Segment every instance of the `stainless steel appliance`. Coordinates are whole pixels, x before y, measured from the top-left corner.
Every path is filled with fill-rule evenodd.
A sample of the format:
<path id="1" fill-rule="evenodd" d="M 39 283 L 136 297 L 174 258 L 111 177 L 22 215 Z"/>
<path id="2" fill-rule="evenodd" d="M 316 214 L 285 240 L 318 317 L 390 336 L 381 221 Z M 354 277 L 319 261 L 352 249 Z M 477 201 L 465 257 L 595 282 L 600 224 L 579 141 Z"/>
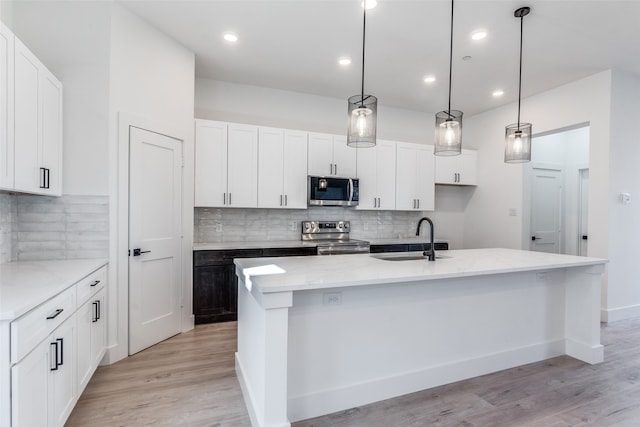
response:
<path id="1" fill-rule="evenodd" d="M 359 178 L 353 178 L 327 177 L 315 176 L 308 176 L 308 206 L 357 206 L 359 201 Z"/>
<path id="2" fill-rule="evenodd" d="M 370 253 L 370 244 L 366 241 L 351 239 L 349 238 L 350 228 L 350 221 L 302 221 L 302 241 L 312 241 L 317 242 L 317 251 L 318 255 L 354 254 L 362 253 Z"/>

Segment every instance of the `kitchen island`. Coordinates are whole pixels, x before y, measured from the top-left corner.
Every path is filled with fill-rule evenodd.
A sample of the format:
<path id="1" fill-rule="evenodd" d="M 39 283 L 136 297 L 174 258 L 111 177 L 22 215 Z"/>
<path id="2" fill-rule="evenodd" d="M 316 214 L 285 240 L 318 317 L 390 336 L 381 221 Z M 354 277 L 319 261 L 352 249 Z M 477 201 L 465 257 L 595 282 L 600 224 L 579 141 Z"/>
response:
<path id="1" fill-rule="evenodd" d="M 439 251 L 444 257 L 434 262 L 410 259 L 415 253 L 373 254 L 282 258 L 239 259 L 235 261 L 238 278 L 238 350 L 236 354 L 236 370 L 253 424 L 260 426 L 288 426 L 290 422 L 330 413 L 456 381 L 565 354 L 592 364 L 603 361 L 599 326 L 601 275 L 607 260 L 505 249 Z"/>

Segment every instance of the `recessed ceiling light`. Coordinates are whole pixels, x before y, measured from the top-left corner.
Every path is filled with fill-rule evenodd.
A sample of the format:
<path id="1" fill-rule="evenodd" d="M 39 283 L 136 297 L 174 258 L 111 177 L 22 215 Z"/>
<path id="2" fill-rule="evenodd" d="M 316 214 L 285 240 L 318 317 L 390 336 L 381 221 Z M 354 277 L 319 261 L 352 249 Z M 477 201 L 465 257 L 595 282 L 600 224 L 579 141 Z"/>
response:
<path id="1" fill-rule="evenodd" d="M 425 76 L 423 80 L 426 83 L 431 83 L 435 82 L 436 79 L 435 76 L 431 76 L 431 75 L 429 76 Z"/>
<path id="2" fill-rule="evenodd" d="M 492 94 L 493 97 L 502 97 L 500 96 L 504 95 L 504 91 L 502 90 L 495 90 Z"/>
<path id="3" fill-rule="evenodd" d="M 232 42 L 236 42 L 238 41 L 238 37 L 237 35 L 233 33 L 227 32 L 228 33 L 224 33 L 223 38 L 227 41 Z"/>
<path id="4" fill-rule="evenodd" d="M 367 10 L 374 8 L 377 6 L 377 0 L 363 0 L 361 4 L 361 5 L 364 9 L 366 7 Z"/>
<path id="5" fill-rule="evenodd" d="M 487 32 L 483 30 L 477 30 L 471 34 L 471 38 L 474 40 L 481 40 L 487 37 Z"/>
<path id="6" fill-rule="evenodd" d="M 343 66 L 345 66 L 351 64 L 351 59 L 347 57 L 342 57 L 338 59 L 338 63 Z"/>

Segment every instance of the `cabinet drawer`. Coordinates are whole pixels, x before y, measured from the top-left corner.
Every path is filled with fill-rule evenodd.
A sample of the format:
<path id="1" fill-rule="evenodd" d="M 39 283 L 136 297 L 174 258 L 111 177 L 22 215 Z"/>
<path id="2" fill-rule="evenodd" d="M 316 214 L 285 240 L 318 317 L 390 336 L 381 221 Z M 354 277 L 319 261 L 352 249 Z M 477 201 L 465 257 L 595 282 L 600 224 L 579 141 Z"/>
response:
<path id="1" fill-rule="evenodd" d="M 75 312 L 76 306 L 76 286 L 72 286 L 63 292 L 25 314 L 11 323 L 11 363 L 16 363 L 32 350 L 37 344 L 43 340 L 58 326 Z"/>
<path id="2" fill-rule="evenodd" d="M 107 267 L 105 266 L 98 270 L 78 282 L 77 287 L 77 306 L 80 306 L 86 302 L 89 298 L 100 290 L 105 286 L 107 274 Z"/>

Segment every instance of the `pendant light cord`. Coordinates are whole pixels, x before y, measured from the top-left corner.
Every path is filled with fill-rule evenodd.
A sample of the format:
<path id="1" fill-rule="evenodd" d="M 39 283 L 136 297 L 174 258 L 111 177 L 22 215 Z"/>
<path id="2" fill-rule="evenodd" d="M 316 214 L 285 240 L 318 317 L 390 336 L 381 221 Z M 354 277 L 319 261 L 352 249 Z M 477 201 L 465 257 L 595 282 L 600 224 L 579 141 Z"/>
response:
<path id="1" fill-rule="evenodd" d="M 449 84 L 449 91 L 448 106 L 448 110 L 447 112 L 450 118 L 451 116 L 451 103 L 452 81 L 452 65 L 453 43 L 453 32 L 454 10 L 454 0 L 451 0 L 451 15 L 450 38 L 450 61 Z"/>
<path id="2" fill-rule="evenodd" d="M 364 106 L 364 83 L 365 61 L 365 44 L 366 22 L 366 0 L 364 0 L 363 25 L 363 35 L 362 58 L 362 65 L 361 88 L 361 106 Z"/>
<path id="3" fill-rule="evenodd" d="M 521 93 L 522 71 L 522 61 L 523 39 L 523 23 L 524 15 L 520 16 L 521 21 L 520 36 L 520 47 L 519 70 L 519 81 L 518 104 L 518 111 L 517 124 L 518 132 L 520 129 L 520 119 L 521 97 Z"/>

